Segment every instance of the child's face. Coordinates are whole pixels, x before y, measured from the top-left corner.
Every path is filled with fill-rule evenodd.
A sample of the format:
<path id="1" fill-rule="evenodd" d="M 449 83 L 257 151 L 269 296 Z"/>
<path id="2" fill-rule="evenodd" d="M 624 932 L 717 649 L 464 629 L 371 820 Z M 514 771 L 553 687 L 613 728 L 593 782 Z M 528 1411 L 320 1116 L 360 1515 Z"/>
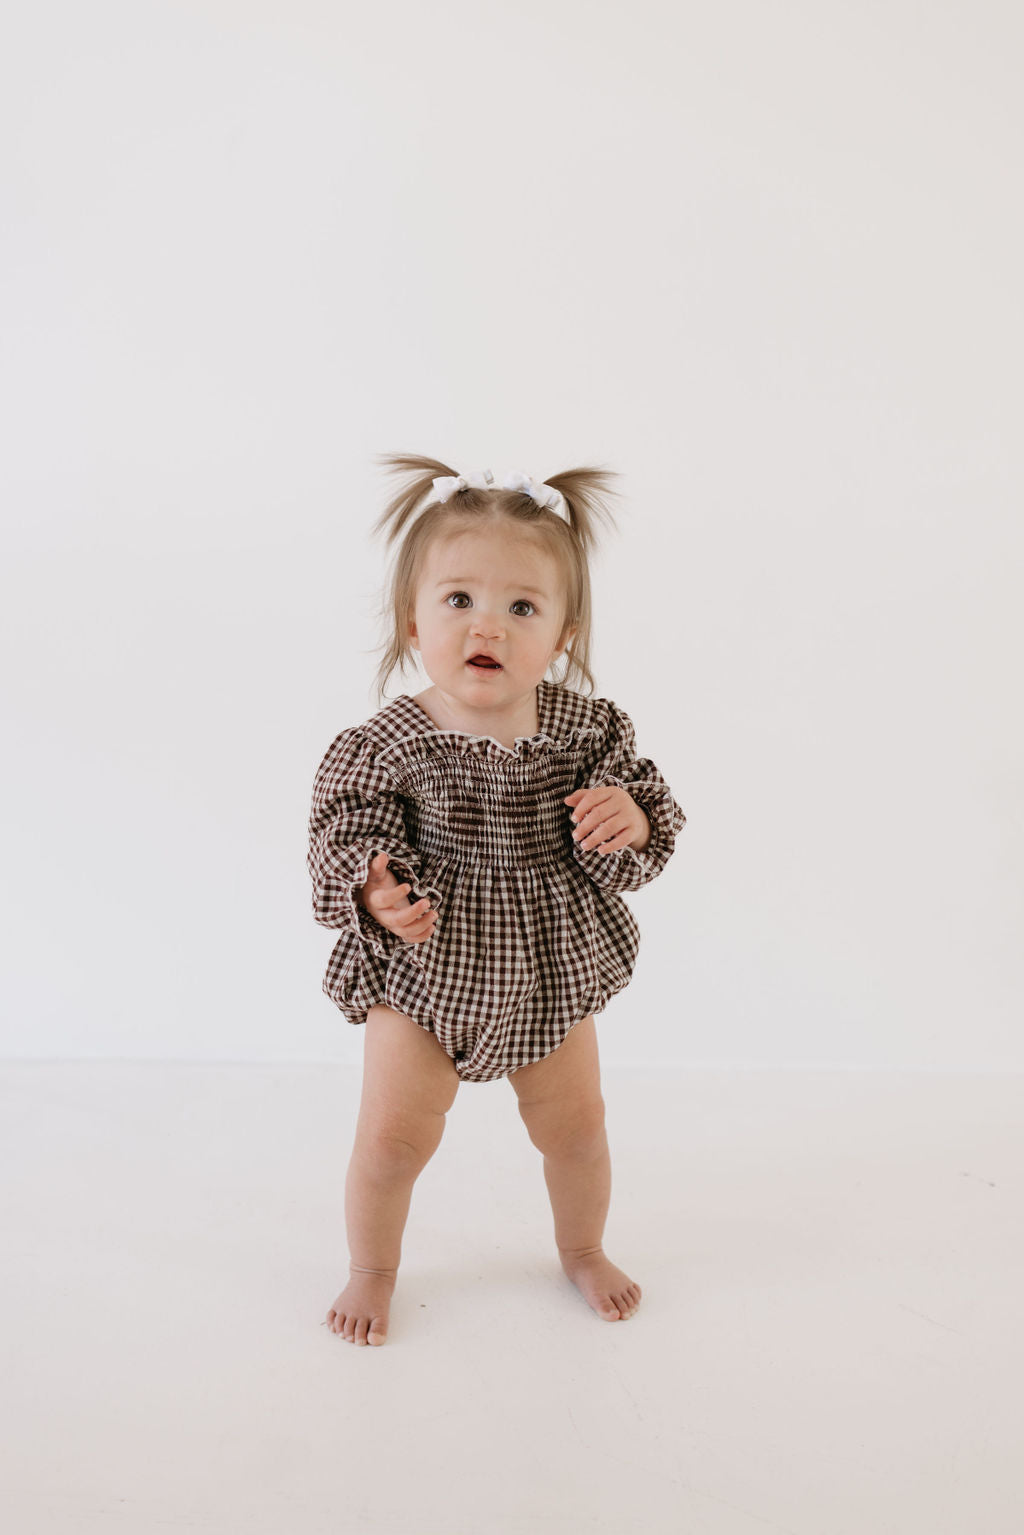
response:
<path id="1" fill-rule="evenodd" d="M 468 705 L 487 708 L 513 704 L 542 680 L 548 667 L 576 631 L 560 632 L 565 595 L 560 586 L 557 563 L 534 536 L 500 523 L 484 531 L 465 531 L 436 540 L 429 550 L 418 588 L 410 635 L 429 677 L 442 691 Z M 472 655 L 484 650 L 501 663 L 501 670 L 482 669 L 468 664 Z"/>

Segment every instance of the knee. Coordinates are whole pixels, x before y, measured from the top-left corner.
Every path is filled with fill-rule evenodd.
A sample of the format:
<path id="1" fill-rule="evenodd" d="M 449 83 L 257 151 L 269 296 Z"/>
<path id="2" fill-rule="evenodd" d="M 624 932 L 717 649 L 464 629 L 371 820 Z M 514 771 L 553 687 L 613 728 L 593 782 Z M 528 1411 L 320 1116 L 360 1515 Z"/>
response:
<path id="1" fill-rule="evenodd" d="M 587 1159 L 602 1152 L 606 1148 L 605 1107 L 603 1099 L 599 1096 L 571 1108 L 562 1103 L 543 1102 L 532 1104 L 520 1101 L 519 1112 L 526 1125 L 530 1140 L 546 1156 Z"/>
<path id="2" fill-rule="evenodd" d="M 443 1135 L 445 1119 L 442 1114 L 415 1123 L 381 1124 L 362 1132 L 358 1138 L 358 1149 L 361 1157 L 371 1174 L 389 1180 L 404 1177 L 416 1177 L 437 1150 Z"/>

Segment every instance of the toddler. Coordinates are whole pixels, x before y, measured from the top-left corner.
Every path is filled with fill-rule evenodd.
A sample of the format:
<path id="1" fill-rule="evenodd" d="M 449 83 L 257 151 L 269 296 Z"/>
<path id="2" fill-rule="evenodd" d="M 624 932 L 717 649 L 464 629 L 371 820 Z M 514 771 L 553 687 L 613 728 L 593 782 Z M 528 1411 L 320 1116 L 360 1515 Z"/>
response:
<path id="1" fill-rule="evenodd" d="M 459 475 L 429 457 L 390 454 L 383 460 L 405 483 L 375 525 L 400 541 L 387 602 L 389 637 L 377 676 L 378 703 L 389 675 L 417 653 L 432 686 L 414 696 L 402 694 L 361 725 L 343 729 L 327 750 L 313 783 L 308 860 L 316 921 L 340 932 L 322 986 L 351 1024 L 365 1024 L 363 1089 L 345 1191 L 350 1278 L 326 1314 L 329 1329 L 356 1344 L 383 1345 L 414 1182 L 438 1146 L 459 1085 L 509 1077 L 531 1141 L 541 1151 L 561 1266 L 599 1317 L 612 1322 L 635 1314 L 641 1289 L 601 1247 L 612 1184 L 594 1017 L 630 980 L 639 945 L 639 925 L 621 894 L 647 884 L 663 870 L 686 819 L 654 763 L 637 755 L 632 721 L 614 702 L 569 688 L 567 678 L 594 688 L 589 665 L 591 610 L 588 558 L 610 473 L 581 467 L 537 484 L 520 472 Z M 565 672 L 556 682 L 547 673 L 564 652 Z"/>

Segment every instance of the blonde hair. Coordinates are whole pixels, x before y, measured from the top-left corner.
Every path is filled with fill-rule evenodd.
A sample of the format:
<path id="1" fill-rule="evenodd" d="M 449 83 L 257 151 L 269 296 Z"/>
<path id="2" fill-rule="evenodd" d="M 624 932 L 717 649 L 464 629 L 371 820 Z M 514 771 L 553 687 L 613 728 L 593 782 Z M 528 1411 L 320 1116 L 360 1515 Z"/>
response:
<path id="1" fill-rule="evenodd" d="M 470 487 L 457 491 L 444 504 L 433 498 L 408 527 L 418 504 L 426 493 L 433 495 L 432 479 L 459 472 L 438 461 L 417 454 L 386 454 L 378 459 L 389 471 L 409 477 L 373 526 L 374 534 L 386 528 L 388 544 L 403 534 L 379 614 L 387 639 L 375 649 L 384 651 L 375 678 L 378 705 L 384 700 L 384 688 L 396 667 L 403 674 L 413 655 L 407 627 L 413 615 L 418 584 L 432 542 L 448 535 L 501 522 L 521 526 L 539 539 L 546 552 L 554 557 L 564 591 L 563 637 L 574 625 L 577 632 L 564 648 L 564 674 L 551 680 L 569 686 L 580 680 L 591 694 L 596 686 L 590 667 L 592 605 L 588 558 L 596 542 L 596 520 L 601 515 L 614 527 L 614 519 L 601 497 L 618 494 L 609 482 L 616 472 L 583 466 L 548 478 L 544 483 L 562 493 L 567 518 L 540 505 L 524 492 L 492 487 L 485 490 Z"/>

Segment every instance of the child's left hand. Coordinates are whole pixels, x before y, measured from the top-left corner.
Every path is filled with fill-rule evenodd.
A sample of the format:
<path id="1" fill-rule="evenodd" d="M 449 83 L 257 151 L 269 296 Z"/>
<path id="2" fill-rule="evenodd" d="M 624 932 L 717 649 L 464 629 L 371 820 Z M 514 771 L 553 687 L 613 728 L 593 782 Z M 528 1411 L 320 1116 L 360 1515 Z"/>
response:
<path id="1" fill-rule="evenodd" d="M 590 789 L 578 789 L 564 799 L 564 804 L 574 806 L 573 820 L 576 824 L 572 837 L 582 849 L 597 848 L 601 854 L 608 854 L 626 846 L 633 846 L 635 851 L 642 851 L 650 839 L 651 827 L 647 815 L 624 789 L 616 785 L 603 785 Z"/>

